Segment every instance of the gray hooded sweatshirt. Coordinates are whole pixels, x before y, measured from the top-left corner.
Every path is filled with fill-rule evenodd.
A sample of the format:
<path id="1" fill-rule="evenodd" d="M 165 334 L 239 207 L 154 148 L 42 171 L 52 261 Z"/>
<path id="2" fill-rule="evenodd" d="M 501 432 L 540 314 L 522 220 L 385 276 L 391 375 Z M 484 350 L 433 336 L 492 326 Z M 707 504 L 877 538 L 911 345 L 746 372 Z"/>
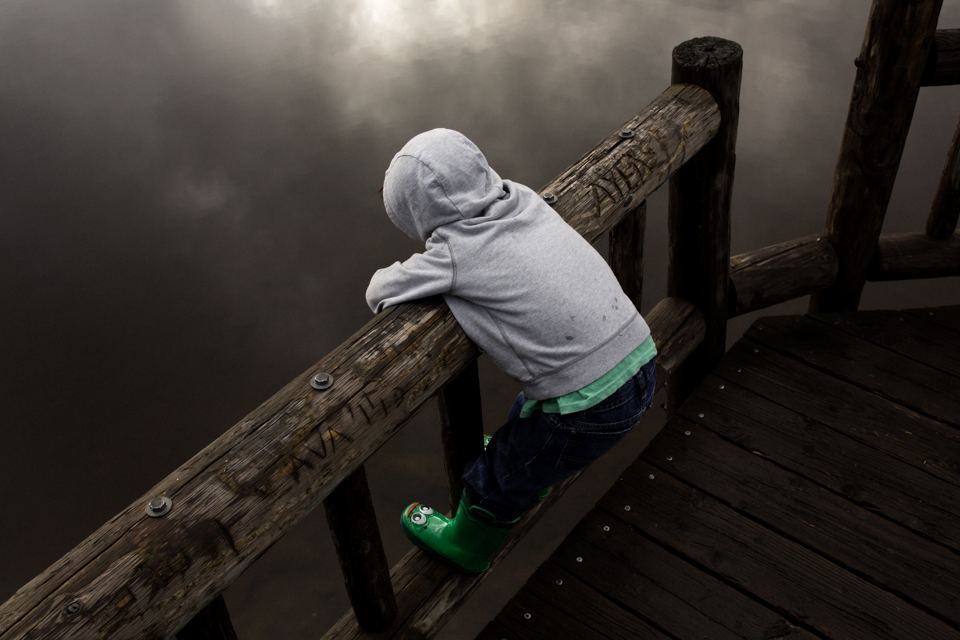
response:
<path id="1" fill-rule="evenodd" d="M 441 294 L 466 334 L 508 375 L 520 383 L 527 397 L 539 400 L 555 398 L 581 389 L 611 370 L 650 335 L 650 329 L 624 293 L 603 257 L 530 188 L 501 178 L 491 169 L 481 151 L 461 133 L 437 128 L 414 137 L 395 155 L 386 172 L 383 193 L 386 210 L 392 222 L 409 236 L 425 244 L 425 251 L 374 273 L 365 296 L 373 312 L 411 300 Z"/>

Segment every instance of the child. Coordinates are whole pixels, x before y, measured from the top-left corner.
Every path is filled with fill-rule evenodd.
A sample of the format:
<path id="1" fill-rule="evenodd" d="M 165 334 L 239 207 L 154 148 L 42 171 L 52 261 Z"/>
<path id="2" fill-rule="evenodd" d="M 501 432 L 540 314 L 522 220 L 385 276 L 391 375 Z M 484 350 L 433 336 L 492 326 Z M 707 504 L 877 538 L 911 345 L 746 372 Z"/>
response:
<path id="1" fill-rule="evenodd" d="M 489 567 L 490 558 L 541 491 L 582 469 L 610 449 L 632 429 L 651 403 L 655 385 L 655 349 L 648 326 L 623 291 L 604 259 L 530 188 L 498 177 L 478 148 L 461 133 L 437 128 L 412 138 L 396 155 L 386 171 L 382 195 L 389 219 L 409 236 L 425 244 L 425 251 L 374 273 L 365 296 L 374 312 L 414 299 L 441 294 L 466 334 L 522 387 L 504 425 L 492 436 L 483 454 L 469 462 L 463 476 L 464 492 L 455 518 L 449 519 L 416 502 L 402 512 L 403 531 L 418 547 L 466 573 L 477 574 Z"/>

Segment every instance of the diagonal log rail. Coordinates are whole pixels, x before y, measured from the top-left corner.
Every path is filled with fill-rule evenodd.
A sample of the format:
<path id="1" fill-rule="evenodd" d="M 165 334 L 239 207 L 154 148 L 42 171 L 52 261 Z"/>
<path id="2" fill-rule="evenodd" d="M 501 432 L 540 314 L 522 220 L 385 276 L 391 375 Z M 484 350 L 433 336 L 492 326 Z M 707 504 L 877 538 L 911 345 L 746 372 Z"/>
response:
<path id="1" fill-rule="evenodd" d="M 544 514 L 578 478 L 579 473 L 554 486 L 546 499 L 532 506 L 506 542 L 491 558 L 491 569 L 475 577 L 467 576 L 447 567 L 415 548 L 400 560 L 390 573 L 397 597 L 399 614 L 392 625 L 376 636 L 381 640 L 421 640 L 434 637 L 456 611 L 492 572 L 492 568 L 502 561 Z M 706 329 L 703 315 L 689 302 L 676 298 L 664 298 L 646 316 L 658 350 L 657 390 L 661 388 L 668 377 L 703 341 Z M 359 627 L 353 612 L 349 611 L 321 640 L 358 640 L 371 637 Z"/>
<path id="2" fill-rule="evenodd" d="M 261 405 L 11 597 L 0 609 L 0 638 L 165 638 L 175 634 L 290 528 L 312 510 L 443 387 L 479 355 L 441 300 L 430 299 L 394 307 L 376 316 L 356 334 Z M 621 128 L 634 132 L 632 138 L 613 133 L 545 188 L 558 196 L 555 210 L 589 241 L 595 241 L 664 182 L 715 135 L 720 123 L 719 109 L 709 92 L 691 85 L 673 85 Z M 143 513 L 148 500 L 158 496 L 171 497 L 174 508 L 163 518 L 149 518 Z M 336 384 L 325 392 L 312 389 L 308 381 L 318 372 L 332 373 Z M 690 342 L 695 331 L 683 333 Z"/>

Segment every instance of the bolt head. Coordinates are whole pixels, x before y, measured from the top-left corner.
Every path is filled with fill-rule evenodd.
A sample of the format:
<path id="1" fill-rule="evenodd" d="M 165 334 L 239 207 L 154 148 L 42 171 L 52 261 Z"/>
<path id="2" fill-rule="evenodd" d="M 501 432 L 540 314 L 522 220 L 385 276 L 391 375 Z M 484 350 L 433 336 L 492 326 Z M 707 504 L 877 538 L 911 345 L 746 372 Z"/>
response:
<path id="1" fill-rule="evenodd" d="M 82 607 L 81 602 L 74 600 L 66 605 L 65 609 L 65 613 L 70 616 L 73 616 L 79 613 Z"/>
<path id="2" fill-rule="evenodd" d="M 636 135 L 634 131 L 630 129 L 622 129 L 618 134 L 620 138 L 624 139 L 628 139 L 632 138 Z"/>
<path id="3" fill-rule="evenodd" d="M 546 203 L 551 205 L 557 202 L 558 198 L 554 193 L 550 192 L 546 192 L 541 196 Z"/>
<path id="4" fill-rule="evenodd" d="M 150 508 L 155 511 L 158 511 L 162 509 L 164 505 L 163 499 L 160 496 L 151 500 L 149 504 Z"/>
<path id="5" fill-rule="evenodd" d="M 310 383 L 313 388 L 317 390 L 325 390 L 331 387 L 334 382 L 333 376 L 326 372 L 322 372 L 317 374 L 312 378 Z"/>

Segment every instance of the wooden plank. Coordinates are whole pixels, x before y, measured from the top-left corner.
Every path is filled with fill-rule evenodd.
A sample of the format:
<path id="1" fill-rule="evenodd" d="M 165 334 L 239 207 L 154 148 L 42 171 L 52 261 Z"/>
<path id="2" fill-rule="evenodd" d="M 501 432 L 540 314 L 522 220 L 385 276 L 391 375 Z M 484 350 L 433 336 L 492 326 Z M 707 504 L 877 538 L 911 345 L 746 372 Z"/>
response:
<path id="1" fill-rule="evenodd" d="M 833 183 L 833 188 L 823 235 L 834 245 L 839 261 L 839 272 L 834 285 L 811 295 L 810 311 L 851 311 L 857 308 L 864 283 L 866 270 L 878 240 L 915 107 L 921 79 L 935 33 L 942 0 L 913 3 L 896 0 L 873 0 L 862 47 Z"/>
<path id="2" fill-rule="evenodd" d="M 879 237 L 877 249 L 867 269 L 866 276 L 869 281 L 888 281 L 955 276 L 960 274 L 960 231 L 941 239 L 932 237 L 924 232 L 909 233 L 887 234 Z"/>
<path id="3" fill-rule="evenodd" d="M 960 306 L 952 306 L 950 307 L 935 307 L 929 308 L 904 310 L 905 313 L 918 317 L 947 329 L 960 332 Z"/>
<path id="4" fill-rule="evenodd" d="M 955 392 L 960 386 L 960 378 L 837 330 L 833 327 L 809 318 L 796 316 L 766 318 L 756 322 L 745 333 L 746 337 L 813 366 L 830 372 L 834 376 L 875 392 L 895 402 L 954 425 L 960 425 L 960 397 Z M 960 438 L 960 429 L 955 436 Z"/>
<path id="5" fill-rule="evenodd" d="M 644 461 L 699 489 L 767 528 L 776 531 L 844 568 L 955 627 L 960 626 L 960 556 L 948 549 L 906 531 L 902 527 L 727 441 L 691 422 L 678 418 L 665 428 L 641 456 Z"/>
<path id="6" fill-rule="evenodd" d="M 338 348 L 259 407 L 0 606 L 0 638 L 61 633 L 169 636 L 194 616 L 289 528 L 313 508 L 478 354 L 440 299 L 407 304 L 381 313 Z M 642 201 L 716 134 L 721 113 L 708 91 L 690 85 L 671 86 L 643 112 L 625 124 L 638 134 L 627 141 L 614 132 L 548 186 L 561 196 L 555 209 L 591 242 L 616 224 L 634 200 Z M 159 495 L 174 497 L 174 510 L 166 517 L 147 522 L 143 512 L 146 502 Z M 310 389 L 309 378 L 321 371 L 333 374 L 337 384 L 325 392 Z M 74 601 L 81 602 L 81 612 L 64 618 L 61 608 Z M 148 571 L 158 562 L 165 563 L 158 571 Z"/>
<path id="7" fill-rule="evenodd" d="M 484 432 L 478 366 L 474 360 L 452 381 L 438 394 L 441 442 L 444 455 L 444 466 L 447 478 L 448 497 L 451 514 L 456 514 L 463 490 L 462 476 L 468 462 L 483 452 L 483 440 Z"/>
<path id="8" fill-rule="evenodd" d="M 653 640 L 669 640 L 670 637 L 581 582 L 574 575 L 548 562 L 537 570 L 516 597 L 512 598 L 496 618 L 505 626 L 531 628 L 545 638 L 552 640 L 558 638 L 591 638 L 619 640 L 634 640 L 638 638 L 649 638 Z"/>
<path id="9" fill-rule="evenodd" d="M 347 593 L 359 624 L 365 629 L 375 632 L 384 629 L 393 621 L 397 613 L 396 599 L 390 579 L 389 571 L 364 467 L 362 465 L 332 491 L 323 502 L 328 523 L 344 578 Z"/>
<path id="10" fill-rule="evenodd" d="M 730 265 L 729 313 L 732 317 L 806 295 L 831 285 L 836 278 L 838 271 L 836 252 L 829 241 L 817 235 L 811 235 L 731 257 Z"/>
<path id="11" fill-rule="evenodd" d="M 701 638 L 705 636 L 713 640 L 752 638 L 788 638 L 792 640 L 811 639 L 815 636 L 789 622 L 786 618 L 754 601 L 721 581 L 677 557 L 615 518 L 595 509 L 589 512 L 554 553 L 545 567 L 555 564 L 658 627 L 680 638 Z M 565 588 L 567 583 L 565 578 L 563 584 L 552 588 L 555 592 Z"/>
<path id="12" fill-rule="evenodd" d="M 728 302 L 730 243 L 730 205 L 733 187 L 743 51 L 739 44 L 718 37 L 694 38 L 681 44 L 673 50 L 672 81 L 696 84 L 712 92 L 719 104 L 722 122 L 716 137 L 670 179 L 668 210 L 668 295 L 680 297 L 693 303 L 705 317 L 706 333 L 703 343 L 672 376 L 668 401 L 670 412 L 681 404 L 725 351 Z"/>
<path id="13" fill-rule="evenodd" d="M 714 370 L 715 375 L 736 382 L 754 393 L 803 415 L 853 439 L 956 486 L 960 486 L 960 468 L 955 462 L 960 459 L 960 441 L 954 428 L 915 412 L 901 405 L 815 369 L 763 345 L 747 340 L 740 340 Z"/>
<path id="14" fill-rule="evenodd" d="M 644 265 L 643 260 L 643 247 L 646 222 L 646 201 L 643 201 L 626 215 L 609 233 L 609 245 L 608 252 L 610 268 L 616 276 L 625 294 L 638 310 L 641 309 Z"/>
<path id="15" fill-rule="evenodd" d="M 936 31 L 923 75 L 921 79 L 921 86 L 939 86 L 960 84 L 960 29 L 944 29 Z"/>
<path id="16" fill-rule="evenodd" d="M 623 474 L 623 480 L 598 502 L 598 507 L 648 535 L 667 548 L 742 590 L 814 633 L 846 640 L 900 640 L 959 639 L 960 632 L 878 587 L 831 563 L 808 549 L 736 513 L 699 489 L 684 484 L 670 474 L 639 460 Z"/>
<path id="17" fill-rule="evenodd" d="M 667 379 L 669 373 L 675 371 L 703 340 L 705 333 L 705 323 L 702 315 L 690 302 L 677 298 L 664 298 L 645 317 L 658 351 L 657 359 L 658 387 Z"/>
<path id="18" fill-rule="evenodd" d="M 233 627 L 223 596 L 219 595 L 215 598 L 181 630 L 176 635 L 176 640 L 237 640 L 237 635 Z"/>
<path id="19" fill-rule="evenodd" d="M 526 635 L 521 635 L 513 630 L 503 626 L 495 621 L 490 621 L 476 638 L 476 640 L 531 640 L 533 637 Z M 539 637 L 533 640 L 540 640 Z"/>
<path id="20" fill-rule="evenodd" d="M 875 311 L 860 311 L 854 314 L 842 313 L 810 314 L 811 317 L 852 335 L 953 375 L 960 376 L 960 335 L 944 330 L 920 317 L 898 311 L 879 310 Z"/>
<path id="21" fill-rule="evenodd" d="M 769 401 L 728 379 L 709 376 L 677 414 L 714 432 L 748 451 L 762 456 L 858 505 L 960 553 L 960 494 L 955 486 L 796 412 Z"/>
<path id="22" fill-rule="evenodd" d="M 960 217 L 960 122 L 959 122 L 948 151 L 946 160 L 926 224 L 925 232 L 933 238 L 945 239 L 953 235 Z M 956 52 L 959 59 L 960 52 Z M 960 34 L 956 39 L 960 40 Z M 956 30 L 959 35 L 960 30 Z"/>

